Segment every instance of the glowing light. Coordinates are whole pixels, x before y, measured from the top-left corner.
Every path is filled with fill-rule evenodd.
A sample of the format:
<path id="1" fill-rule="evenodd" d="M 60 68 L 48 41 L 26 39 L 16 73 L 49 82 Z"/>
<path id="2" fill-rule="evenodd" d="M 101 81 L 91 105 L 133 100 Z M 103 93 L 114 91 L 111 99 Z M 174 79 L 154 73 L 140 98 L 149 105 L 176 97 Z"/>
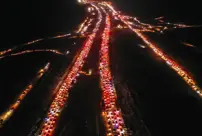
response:
<path id="1" fill-rule="evenodd" d="M 88 17 L 83 21 L 85 22 L 81 23 L 81 26 L 80 24 L 78 31 L 77 29 L 76 33 L 80 33 L 82 30 L 82 29 L 87 21 L 88 21 Z"/>
<path id="2" fill-rule="evenodd" d="M 168 66 L 174 70 L 190 87 L 194 91 L 198 94 L 199 94 L 200 97 L 202 97 L 202 91 L 199 86 L 197 86 L 196 82 L 194 80 L 191 75 L 189 75 L 178 63 L 171 59 L 158 48 L 157 48 L 155 44 L 148 40 L 148 38 L 146 36 L 139 32 L 136 32 L 141 39 L 153 50 L 156 55 L 157 55 L 163 60 L 168 63 Z"/>
<path id="3" fill-rule="evenodd" d="M 66 51 L 66 54 L 69 54 L 70 52 L 71 51 Z"/>
<path id="4" fill-rule="evenodd" d="M 38 71 L 36 76 L 30 84 L 22 91 L 13 104 L 11 104 L 11 105 L 5 112 L 0 115 L 1 124 L 0 125 L 1 126 L 11 117 L 18 108 L 19 107 L 21 102 L 23 101 L 26 96 L 31 90 L 33 87 L 48 70 L 50 65 L 49 61 L 45 66 L 46 67 L 44 67 Z"/>
<path id="5" fill-rule="evenodd" d="M 69 34 L 58 35 L 53 37 L 48 38 L 50 39 L 57 39 L 65 37 L 71 36 L 70 32 Z"/>
<path id="6" fill-rule="evenodd" d="M 14 53 L 8 55 L 2 56 L 0 56 L 0 60 L 1 59 L 8 57 L 17 56 L 31 53 L 42 52 L 51 52 L 58 55 L 62 55 L 64 54 L 56 50 L 50 49 L 39 49 L 37 50 L 25 50 L 20 52 Z"/>
<path id="7" fill-rule="evenodd" d="M 97 32 L 99 29 L 100 23 L 101 25 L 102 17 L 101 13 L 98 8 L 98 20 L 92 34 L 89 35 L 80 53 L 76 58 L 69 72 L 64 80 L 63 82 L 62 80 L 62 84 L 57 93 L 50 107 L 46 118 L 47 118 L 51 119 L 49 121 L 45 120 L 44 121 L 42 125 L 42 128 L 40 136 L 47 136 L 47 135 L 51 136 L 55 130 L 56 124 L 61 113 L 64 107 L 66 102 L 68 99 L 70 88 L 72 87 L 73 83 L 75 83 L 79 73 L 81 70 L 85 62 L 85 60 L 88 55 L 92 45 Z"/>
<path id="8" fill-rule="evenodd" d="M 184 70 L 183 69 L 182 67 L 173 60 L 171 59 L 166 55 L 158 48 L 157 48 L 155 44 L 150 41 L 146 36 L 139 31 L 135 29 L 134 29 L 125 21 L 121 15 L 119 15 L 120 19 L 133 31 L 150 47 L 154 52 L 154 53 L 160 57 L 166 62 L 168 63 L 170 68 L 171 68 L 175 71 L 177 72 L 177 73 L 195 92 L 198 92 L 199 96 L 202 97 L 202 91 L 199 86 L 196 85 L 196 83 L 190 75 Z"/>
<path id="9" fill-rule="evenodd" d="M 142 48 L 147 48 L 143 45 L 139 44 L 137 45 Z"/>
<path id="10" fill-rule="evenodd" d="M 106 135 L 109 136 L 122 135 L 127 136 L 127 133 L 123 133 L 126 129 L 122 115 L 120 111 L 121 110 L 117 108 L 116 103 L 116 99 L 117 99 L 116 95 L 116 91 L 114 85 L 112 81 L 112 77 L 109 65 L 109 43 L 110 31 L 111 27 L 110 18 L 108 14 L 107 13 L 106 20 L 106 25 L 104 31 L 102 35 L 102 40 L 100 52 L 100 62 L 99 66 L 100 78 L 100 83 L 102 91 L 102 96 L 104 103 L 104 109 L 102 109 L 102 116 L 105 122 L 106 131 Z"/>
<path id="11" fill-rule="evenodd" d="M 191 47 L 196 47 L 194 45 L 186 42 L 181 42 L 183 45 Z"/>
<path id="12" fill-rule="evenodd" d="M 159 17 L 155 18 L 155 20 L 160 20 L 164 18 L 164 16 Z"/>

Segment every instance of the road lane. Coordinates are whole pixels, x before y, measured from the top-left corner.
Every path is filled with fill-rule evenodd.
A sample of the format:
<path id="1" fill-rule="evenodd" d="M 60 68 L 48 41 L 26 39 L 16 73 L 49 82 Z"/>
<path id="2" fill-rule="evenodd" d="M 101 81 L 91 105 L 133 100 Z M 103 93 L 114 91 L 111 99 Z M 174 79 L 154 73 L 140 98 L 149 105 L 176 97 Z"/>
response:
<path id="1" fill-rule="evenodd" d="M 196 135 L 200 133 L 200 125 L 198 125 L 202 120 L 201 116 L 202 112 L 202 104 L 194 95 L 190 95 L 191 90 L 183 80 L 177 76 L 173 70 L 171 69 L 150 51 L 150 49 L 143 49 L 133 45 L 139 43 L 139 41 L 136 37 L 131 34 L 127 34 L 123 39 L 122 33 L 115 39 L 119 39 L 113 43 L 114 49 L 113 51 L 117 54 L 113 57 L 119 73 L 123 79 L 123 82 L 127 84 L 129 88 L 134 100 L 135 100 L 137 93 L 140 100 L 139 107 L 142 118 L 145 122 L 151 132 L 152 135 L 166 135 L 179 134 L 183 135 L 189 134 Z M 123 46 L 123 44 L 126 45 L 128 46 Z M 130 122 L 126 124 L 130 124 Z M 133 130 L 135 132 L 137 131 Z"/>
<path id="2" fill-rule="evenodd" d="M 28 57 L 27 55 L 25 60 L 22 60 L 26 57 L 21 56 L 13 58 L 12 58 L 13 61 L 20 62 L 19 65 L 23 65 L 20 68 L 20 70 L 17 66 L 16 69 L 12 69 L 12 71 L 17 72 L 23 71 L 25 68 L 24 72 L 26 72 L 29 67 L 33 69 L 39 68 L 38 64 L 42 64 L 45 60 L 48 61 L 52 62 L 51 68 L 52 67 L 51 71 L 39 82 L 35 88 L 33 88 L 34 90 L 30 92 L 24 100 L 20 107 L 19 108 L 11 118 L 4 126 L 0 131 L 0 135 L 14 135 L 14 134 L 23 136 L 27 136 L 33 128 L 37 126 L 36 124 L 41 122 L 41 117 L 44 116 L 44 115 L 47 110 L 47 106 L 50 102 L 54 94 L 53 89 L 56 85 L 55 84 L 60 78 L 67 66 L 69 65 L 72 60 L 73 56 L 76 54 L 75 51 L 79 46 L 78 46 L 81 41 L 82 44 L 83 40 L 78 40 L 78 45 L 70 46 L 67 48 L 70 50 L 70 54 L 65 57 L 63 56 L 52 55 L 47 53 L 40 54 L 34 55 L 36 54 L 30 54 Z M 12 63 L 12 61 L 7 61 L 11 59 L 11 58 L 3 59 L 1 63 Z M 13 89 L 9 94 L 8 98 L 6 99 L 10 99 L 10 97 L 16 93 L 15 89 Z M 69 41 L 65 40 L 66 45 L 70 45 L 74 41 L 70 40 Z M 33 59 L 34 57 L 35 59 L 34 60 L 38 60 L 37 62 L 33 63 Z M 27 75 L 29 78 L 31 72 L 29 71 Z M 19 81 L 27 83 L 26 82 L 23 79 Z M 25 62 L 30 59 L 29 63 L 27 63 Z M 32 65 L 30 66 L 29 64 L 30 62 Z M 20 121 L 21 125 L 18 125 Z M 11 74 L 15 77 L 16 75 Z M 6 104 L 5 102 L 4 105 Z M 32 125 L 35 124 L 34 126 Z"/>
<path id="3" fill-rule="evenodd" d="M 48 70 L 50 66 L 50 65 L 49 61 L 47 64 L 46 62 L 46 65 L 37 72 L 36 76 L 30 83 L 18 96 L 15 102 L 9 106 L 9 107 L 5 112 L 0 115 L 0 127 L 3 127 L 3 125 L 6 121 L 10 120 L 9 119 L 14 113 L 18 108 L 26 96 L 32 89 L 37 83 L 44 75 Z"/>
<path id="4" fill-rule="evenodd" d="M 98 19 L 92 34 L 89 35 L 87 39 L 84 43 L 83 47 L 80 53 L 75 59 L 75 63 L 73 60 L 73 63 L 71 67 L 68 72 L 67 76 L 64 80 L 55 97 L 52 102 L 46 118 L 44 120 L 42 124 L 41 129 L 38 134 L 46 136 L 47 135 L 53 135 L 56 125 L 56 124 L 61 113 L 64 108 L 64 107 L 69 95 L 69 91 L 71 87 L 72 88 L 74 82 L 75 84 L 76 79 L 79 74 L 79 72 L 82 68 L 88 55 L 92 45 L 100 26 L 102 20 L 102 16 L 99 10 L 100 9 L 97 9 L 98 13 Z"/>
<path id="5" fill-rule="evenodd" d="M 127 18 L 119 12 L 116 11 L 113 6 L 108 3 L 105 2 L 103 5 L 107 7 L 112 11 L 109 12 L 111 12 L 115 20 L 116 16 L 117 17 L 132 31 L 151 49 L 155 54 L 167 63 L 169 67 L 175 71 L 189 86 L 189 87 L 201 97 L 202 97 L 202 91 L 201 89 L 193 78 L 189 73 L 187 70 L 186 70 L 172 58 L 162 51 L 155 43 L 150 40 L 146 34 L 142 33 L 145 31 L 143 31 L 138 28 L 133 28 L 129 21 L 127 21 Z M 185 25 L 179 24 L 179 27 L 188 27 Z M 149 27 L 152 27 L 150 24 Z"/>
<path id="6" fill-rule="evenodd" d="M 100 61 L 99 66 L 100 80 L 100 84 L 102 91 L 102 96 L 103 104 L 102 111 L 102 115 L 106 129 L 106 135 L 109 136 L 122 135 L 126 136 L 128 135 L 127 131 L 122 115 L 121 109 L 119 109 L 119 108 L 116 102 L 117 102 L 117 96 L 115 88 L 113 83 L 112 78 L 110 67 L 109 58 L 109 42 L 111 27 L 111 22 L 110 17 L 107 13 L 106 16 L 106 18 L 104 31 L 102 35 L 102 39 L 100 51 Z"/>

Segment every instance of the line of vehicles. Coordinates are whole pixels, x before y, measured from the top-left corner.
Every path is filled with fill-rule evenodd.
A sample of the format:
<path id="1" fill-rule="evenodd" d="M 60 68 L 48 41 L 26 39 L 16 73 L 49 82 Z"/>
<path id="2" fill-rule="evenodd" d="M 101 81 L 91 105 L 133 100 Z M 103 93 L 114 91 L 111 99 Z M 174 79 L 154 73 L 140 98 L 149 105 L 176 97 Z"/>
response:
<path id="1" fill-rule="evenodd" d="M 53 135 L 57 122 L 62 111 L 69 96 L 69 92 L 71 88 L 76 81 L 76 80 L 79 75 L 79 73 L 83 67 L 85 60 L 87 57 L 96 37 L 96 35 L 98 31 L 102 20 L 102 16 L 100 11 L 98 9 L 98 15 L 97 22 L 93 31 L 88 37 L 84 43 L 84 44 L 81 51 L 77 56 L 76 54 L 75 60 L 71 66 L 66 77 L 62 83 L 61 87 L 60 87 L 55 96 L 51 104 L 47 114 L 39 130 L 40 132 L 36 135 L 43 136 L 49 136 Z"/>
<path id="2" fill-rule="evenodd" d="M 102 36 L 102 40 L 100 52 L 100 61 L 99 65 L 100 75 L 100 84 L 102 91 L 103 106 L 102 111 L 102 115 L 106 129 L 106 136 L 128 136 L 127 130 L 123 119 L 121 110 L 118 108 L 117 101 L 116 90 L 114 86 L 113 80 L 110 68 L 109 55 L 109 41 L 111 28 L 111 24 L 109 15 L 107 15 L 106 20 L 106 25 Z"/>
<path id="3" fill-rule="evenodd" d="M 11 104 L 7 110 L 3 113 L 0 116 L 0 127 L 2 127 L 5 122 L 11 117 L 18 108 L 28 93 L 32 90 L 34 86 L 40 79 L 48 70 L 50 66 L 50 62 L 48 62 L 43 68 L 38 71 L 36 76 L 32 81 L 19 95 L 16 99 L 13 104 Z"/>

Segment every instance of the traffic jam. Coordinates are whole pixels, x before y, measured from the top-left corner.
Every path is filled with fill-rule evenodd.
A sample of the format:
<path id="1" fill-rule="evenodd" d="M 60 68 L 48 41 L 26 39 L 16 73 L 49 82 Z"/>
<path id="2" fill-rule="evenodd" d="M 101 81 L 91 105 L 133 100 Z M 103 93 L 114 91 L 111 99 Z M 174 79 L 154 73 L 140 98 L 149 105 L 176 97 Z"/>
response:
<path id="1" fill-rule="evenodd" d="M 192 90 L 196 92 L 201 98 L 202 96 L 202 91 L 191 76 L 184 70 L 183 69 L 181 66 L 174 61 L 172 60 L 166 55 L 158 48 L 153 44 L 149 41 L 148 40 L 144 35 L 140 34 L 140 35 L 145 42 L 145 44 L 146 42 L 149 46 L 155 53 L 157 55 L 160 57 L 161 57 L 161 59 L 165 61 L 167 65 L 175 71 L 176 71 L 179 76 L 190 86 Z"/>
<path id="2" fill-rule="evenodd" d="M 74 64 L 72 66 L 67 76 L 64 80 L 55 97 L 53 101 L 50 106 L 48 113 L 42 124 L 42 126 L 41 130 L 39 134 L 41 136 L 52 136 L 54 132 L 57 122 L 62 111 L 68 99 L 69 91 L 75 82 L 76 78 L 79 76 L 79 72 L 80 72 L 83 66 L 91 48 L 93 43 L 102 20 L 102 17 L 100 11 L 98 11 L 98 20 L 94 29 L 93 33 L 89 35 L 87 39 L 84 43 L 84 45 L 80 53 L 77 57 Z"/>
<path id="3" fill-rule="evenodd" d="M 100 62 L 99 66 L 100 76 L 100 84 L 102 91 L 102 98 L 104 102 L 104 109 L 102 109 L 102 116 L 104 120 L 106 129 L 106 136 L 126 136 L 128 135 L 127 132 L 122 115 L 121 111 L 118 107 L 117 109 L 117 102 L 116 104 L 117 99 L 116 92 L 114 85 L 112 81 L 112 77 L 110 69 L 109 56 L 109 44 L 110 32 L 111 26 L 110 19 L 109 15 L 107 15 L 106 20 L 106 25 L 102 36 L 102 40 L 100 52 Z"/>
<path id="4" fill-rule="evenodd" d="M 138 29 L 134 29 L 130 24 L 128 21 L 126 21 L 124 16 L 120 14 L 108 3 L 104 2 L 104 4 L 103 5 L 109 8 L 114 16 L 114 19 L 117 15 L 123 23 L 127 25 L 129 29 L 130 29 L 140 37 L 148 46 L 149 47 L 151 48 L 153 52 L 163 60 L 165 61 L 167 65 L 175 71 L 176 71 L 177 74 L 189 85 L 191 89 L 197 93 L 201 98 L 202 96 L 202 91 L 201 89 L 194 80 L 191 75 L 188 74 L 183 68 L 183 67 L 178 64 L 164 53 L 153 43 L 140 31 Z M 186 26 L 187 28 L 186 24 L 184 27 Z"/>

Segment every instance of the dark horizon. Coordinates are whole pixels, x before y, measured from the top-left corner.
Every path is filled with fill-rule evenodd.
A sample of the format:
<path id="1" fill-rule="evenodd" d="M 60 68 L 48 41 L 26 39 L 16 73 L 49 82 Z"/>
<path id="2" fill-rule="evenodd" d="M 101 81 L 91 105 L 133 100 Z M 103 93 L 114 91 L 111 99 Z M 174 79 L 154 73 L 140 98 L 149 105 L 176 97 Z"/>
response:
<path id="1" fill-rule="evenodd" d="M 5 6 L 4 4 L 6 10 L 3 13 L 2 20 L 1 18 L 3 24 L 0 26 L 4 29 L 2 31 L 3 35 L 2 39 L 4 44 L 0 47 L 7 47 L 43 37 L 54 35 L 61 32 L 63 33 L 68 32 L 76 28 L 78 23 L 80 23 L 84 18 L 85 10 L 83 5 L 78 4 L 76 0 L 67 1 L 63 0 L 59 2 L 55 0 L 49 1 L 41 1 L 37 0 L 29 1 L 22 0 L 18 1 L 6 2 Z M 156 17 L 164 16 L 166 20 L 173 22 L 182 22 L 186 24 L 191 24 L 202 25 L 202 18 L 199 11 L 200 7 L 199 1 L 195 0 L 191 2 L 181 0 L 177 1 L 171 0 L 173 1 L 166 2 L 159 0 L 147 1 L 149 0 L 116 0 L 114 5 L 117 5 L 117 9 L 120 9 L 124 13 L 142 18 L 147 20 L 151 20 Z"/>

